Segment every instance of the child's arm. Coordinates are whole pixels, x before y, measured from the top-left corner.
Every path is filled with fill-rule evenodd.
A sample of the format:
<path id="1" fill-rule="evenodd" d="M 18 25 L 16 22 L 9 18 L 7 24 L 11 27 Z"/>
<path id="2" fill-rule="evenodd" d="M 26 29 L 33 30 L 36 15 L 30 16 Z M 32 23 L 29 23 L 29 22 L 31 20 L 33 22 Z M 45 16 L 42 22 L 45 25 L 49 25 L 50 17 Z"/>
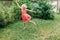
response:
<path id="1" fill-rule="evenodd" d="M 28 10 L 28 9 L 26 10 L 32 12 L 36 13 L 36 11 Z"/>
<path id="2" fill-rule="evenodd" d="M 21 9 L 20 5 L 18 4 L 17 0 L 16 1 L 17 6 Z"/>

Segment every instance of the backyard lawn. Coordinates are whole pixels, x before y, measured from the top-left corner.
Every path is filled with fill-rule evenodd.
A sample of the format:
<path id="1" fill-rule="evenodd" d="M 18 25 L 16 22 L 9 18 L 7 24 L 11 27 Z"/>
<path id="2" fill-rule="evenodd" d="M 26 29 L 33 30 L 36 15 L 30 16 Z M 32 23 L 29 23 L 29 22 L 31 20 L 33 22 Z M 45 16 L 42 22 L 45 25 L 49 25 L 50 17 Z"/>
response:
<path id="1" fill-rule="evenodd" d="M 56 14 L 55 15 L 55 19 L 53 20 L 47 20 L 37 19 L 33 19 L 36 23 L 38 25 L 34 25 L 30 23 L 26 23 L 27 28 L 25 29 L 24 29 L 22 21 L 15 22 L 14 24 L 11 24 L 4 28 L 0 29 L 0 40 L 60 40 L 60 15 Z"/>

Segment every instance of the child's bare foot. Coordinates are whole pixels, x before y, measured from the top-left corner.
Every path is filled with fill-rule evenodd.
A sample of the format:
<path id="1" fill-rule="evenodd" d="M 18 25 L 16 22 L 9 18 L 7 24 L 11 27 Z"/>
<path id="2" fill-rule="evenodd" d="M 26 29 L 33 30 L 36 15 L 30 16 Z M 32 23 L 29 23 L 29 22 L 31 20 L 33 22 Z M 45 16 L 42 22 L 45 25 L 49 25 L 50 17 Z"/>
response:
<path id="1" fill-rule="evenodd" d="M 37 25 L 35 24 L 37 23 L 33 22 L 34 25 Z"/>
<path id="2" fill-rule="evenodd" d="M 26 27 L 23 28 L 26 29 Z"/>
<path id="3" fill-rule="evenodd" d="M 29 22 L 35 25 L 37 24 L 33 21 L 27 21 Z"/>

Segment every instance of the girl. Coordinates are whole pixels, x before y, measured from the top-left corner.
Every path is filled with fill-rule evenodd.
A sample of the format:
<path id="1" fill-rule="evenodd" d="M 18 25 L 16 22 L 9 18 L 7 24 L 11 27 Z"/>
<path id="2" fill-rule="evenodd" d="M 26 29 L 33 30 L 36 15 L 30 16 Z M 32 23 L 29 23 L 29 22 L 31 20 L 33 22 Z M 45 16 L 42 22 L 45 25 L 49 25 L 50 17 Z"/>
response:
<path id="1" fill-rule="evenodd" d="M 21 8 L 22 14 L 22 20 L 24 24 L 24 28 L 26 28 L 26 22 L 29 22 L 34 24 L 35 26 L 36 24 L 36 23 L 32 21 L 31 22 L 31 17 L 28 13 L 27 15 L 27 11 L 33 12 L 36 13 L 35 11 L 29 10 L 27 9 L 27 5 L 25 4 L 24 3 L 21 7 L 18 3 L 17 0 L 16 1 L 16 3 L 19 8 L 20 10 Z"/>

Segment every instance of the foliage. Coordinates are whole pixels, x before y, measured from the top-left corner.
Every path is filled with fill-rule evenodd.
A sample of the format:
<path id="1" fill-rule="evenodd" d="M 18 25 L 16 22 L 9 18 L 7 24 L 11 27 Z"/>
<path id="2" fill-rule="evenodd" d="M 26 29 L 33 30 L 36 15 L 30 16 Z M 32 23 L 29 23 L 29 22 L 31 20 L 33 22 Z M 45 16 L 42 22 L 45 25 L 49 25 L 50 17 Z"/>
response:
<path id="1" fill-rule="evenodd" d="M 25 1 L 27 0 L 18 0 L 18 2 L 20 6 L 25 3 L 26 5 L 27 3 L 28 8 L 26 8 L 37 12 L 35 13 L 37 14 L 34 14 L 30 12 L 27 13 L 30 14 L 33 18 L 37 18 L 46 19 L 54 19 L 53 11 L 50 11 L 53 9 L 51 4 L 48 4 L 48 2 L 44 0 L 38 0 L 37 2 L 33 2 L 30 0 Z M 12 12 L 16 13 L 15 19 L 16 18 L 20 18 L 21 20 L 21 9 L 20 11 L 16 4 L 14 0 L 14 2 L 12 6 L 14 6 L 13 9 L 14 11 Z M 34 4 L 35 4 L 35 5 L 34 6 Z M 36 7 L 35 8 L 35 6 L 36 6 Z"/>
<path id="2" fill-rule="evenodd" d="M 53 14 L 53 10 L 52 12 L 53 8 L 51 4 L 48 4 L 48 2 L 43 0 L 39 1 L 36 3 L 40 6 L 38 8 L 34 8 L 34 11 L 35 9 L 37 13 L 34 15 L 33 16 L 38 18 L 45 19 L 53 19 L 54 18 Z M 35 6 L 32 5 L 31 6 L 34 6 L 32 8 Z M 35 3 L 31 3 L 33 4 Z M 38 5 L 34 5 L 36 6 Z"/>
<path id="3" fill-rule="evenodd" d="M 3 26 L 4 24 L 4 20 L 5 22 L 4 18 L 5 20 L 6 16 L 4 13 L 3 5 L 0 4 L 0 26 Z"/>
<path id="4" fill-rule="evenodd" d="M 15 20 L 17 20 L 21 19 L 21 11 L 17 6 L 17 5 L 13 3 L 11 7 L 9 7 L 13 9 L 11 9 L 12 11 L 13 14 L 14 12 L 14 16 Z"/>
<path id="5" fill-rule="evenodd" d="M 10 10 L 10 8 L 8 9 L 4 7 L 2 4 L 0 4 L 0 27 L 3 27 L 4 25 L 6 25 L 14 21 L 14 14 L 13 13 L 11 13 L 12 12 L 12 10 Z M 10 12 L 11 11 L 11 12 Z"/>
<path id="6" fill-rule="evenodd" d="M 46 0 L 42 1 L 44 0 L 39 0 L 36 2 L 35 0 L 34 2 L 31 0 L 26 0 L 28 1 L 24 0 L 18 0 L 18 2 L 20 6 L 25 3 L 26 5 L 27 3 L 28 8 L 27 9 L 31 10 L 36 11 L 36 14 L 31 12 L 28 12 L 28 15 L 29 13 L 32 17 L 33 18 L 37 18 L 41 19 L 39 18 L 44 19 L 53 19 L 54 18 L 53 13 L 51 10 L 53 9 L 50 3 L 49 5 L 48 2 Z M 6 25 L 10 23 L 12 23 L 16 20 L 21 20 L 21 10 L 17 7 L 16 2 L 17 1 L 13 0 L 13 2 L 11 6 L 9 7 L 11 8 L 8 8 L 4 7 L 1 3 L 0 6 L 0 25 L 3 26 L 1 25 Z"/>

